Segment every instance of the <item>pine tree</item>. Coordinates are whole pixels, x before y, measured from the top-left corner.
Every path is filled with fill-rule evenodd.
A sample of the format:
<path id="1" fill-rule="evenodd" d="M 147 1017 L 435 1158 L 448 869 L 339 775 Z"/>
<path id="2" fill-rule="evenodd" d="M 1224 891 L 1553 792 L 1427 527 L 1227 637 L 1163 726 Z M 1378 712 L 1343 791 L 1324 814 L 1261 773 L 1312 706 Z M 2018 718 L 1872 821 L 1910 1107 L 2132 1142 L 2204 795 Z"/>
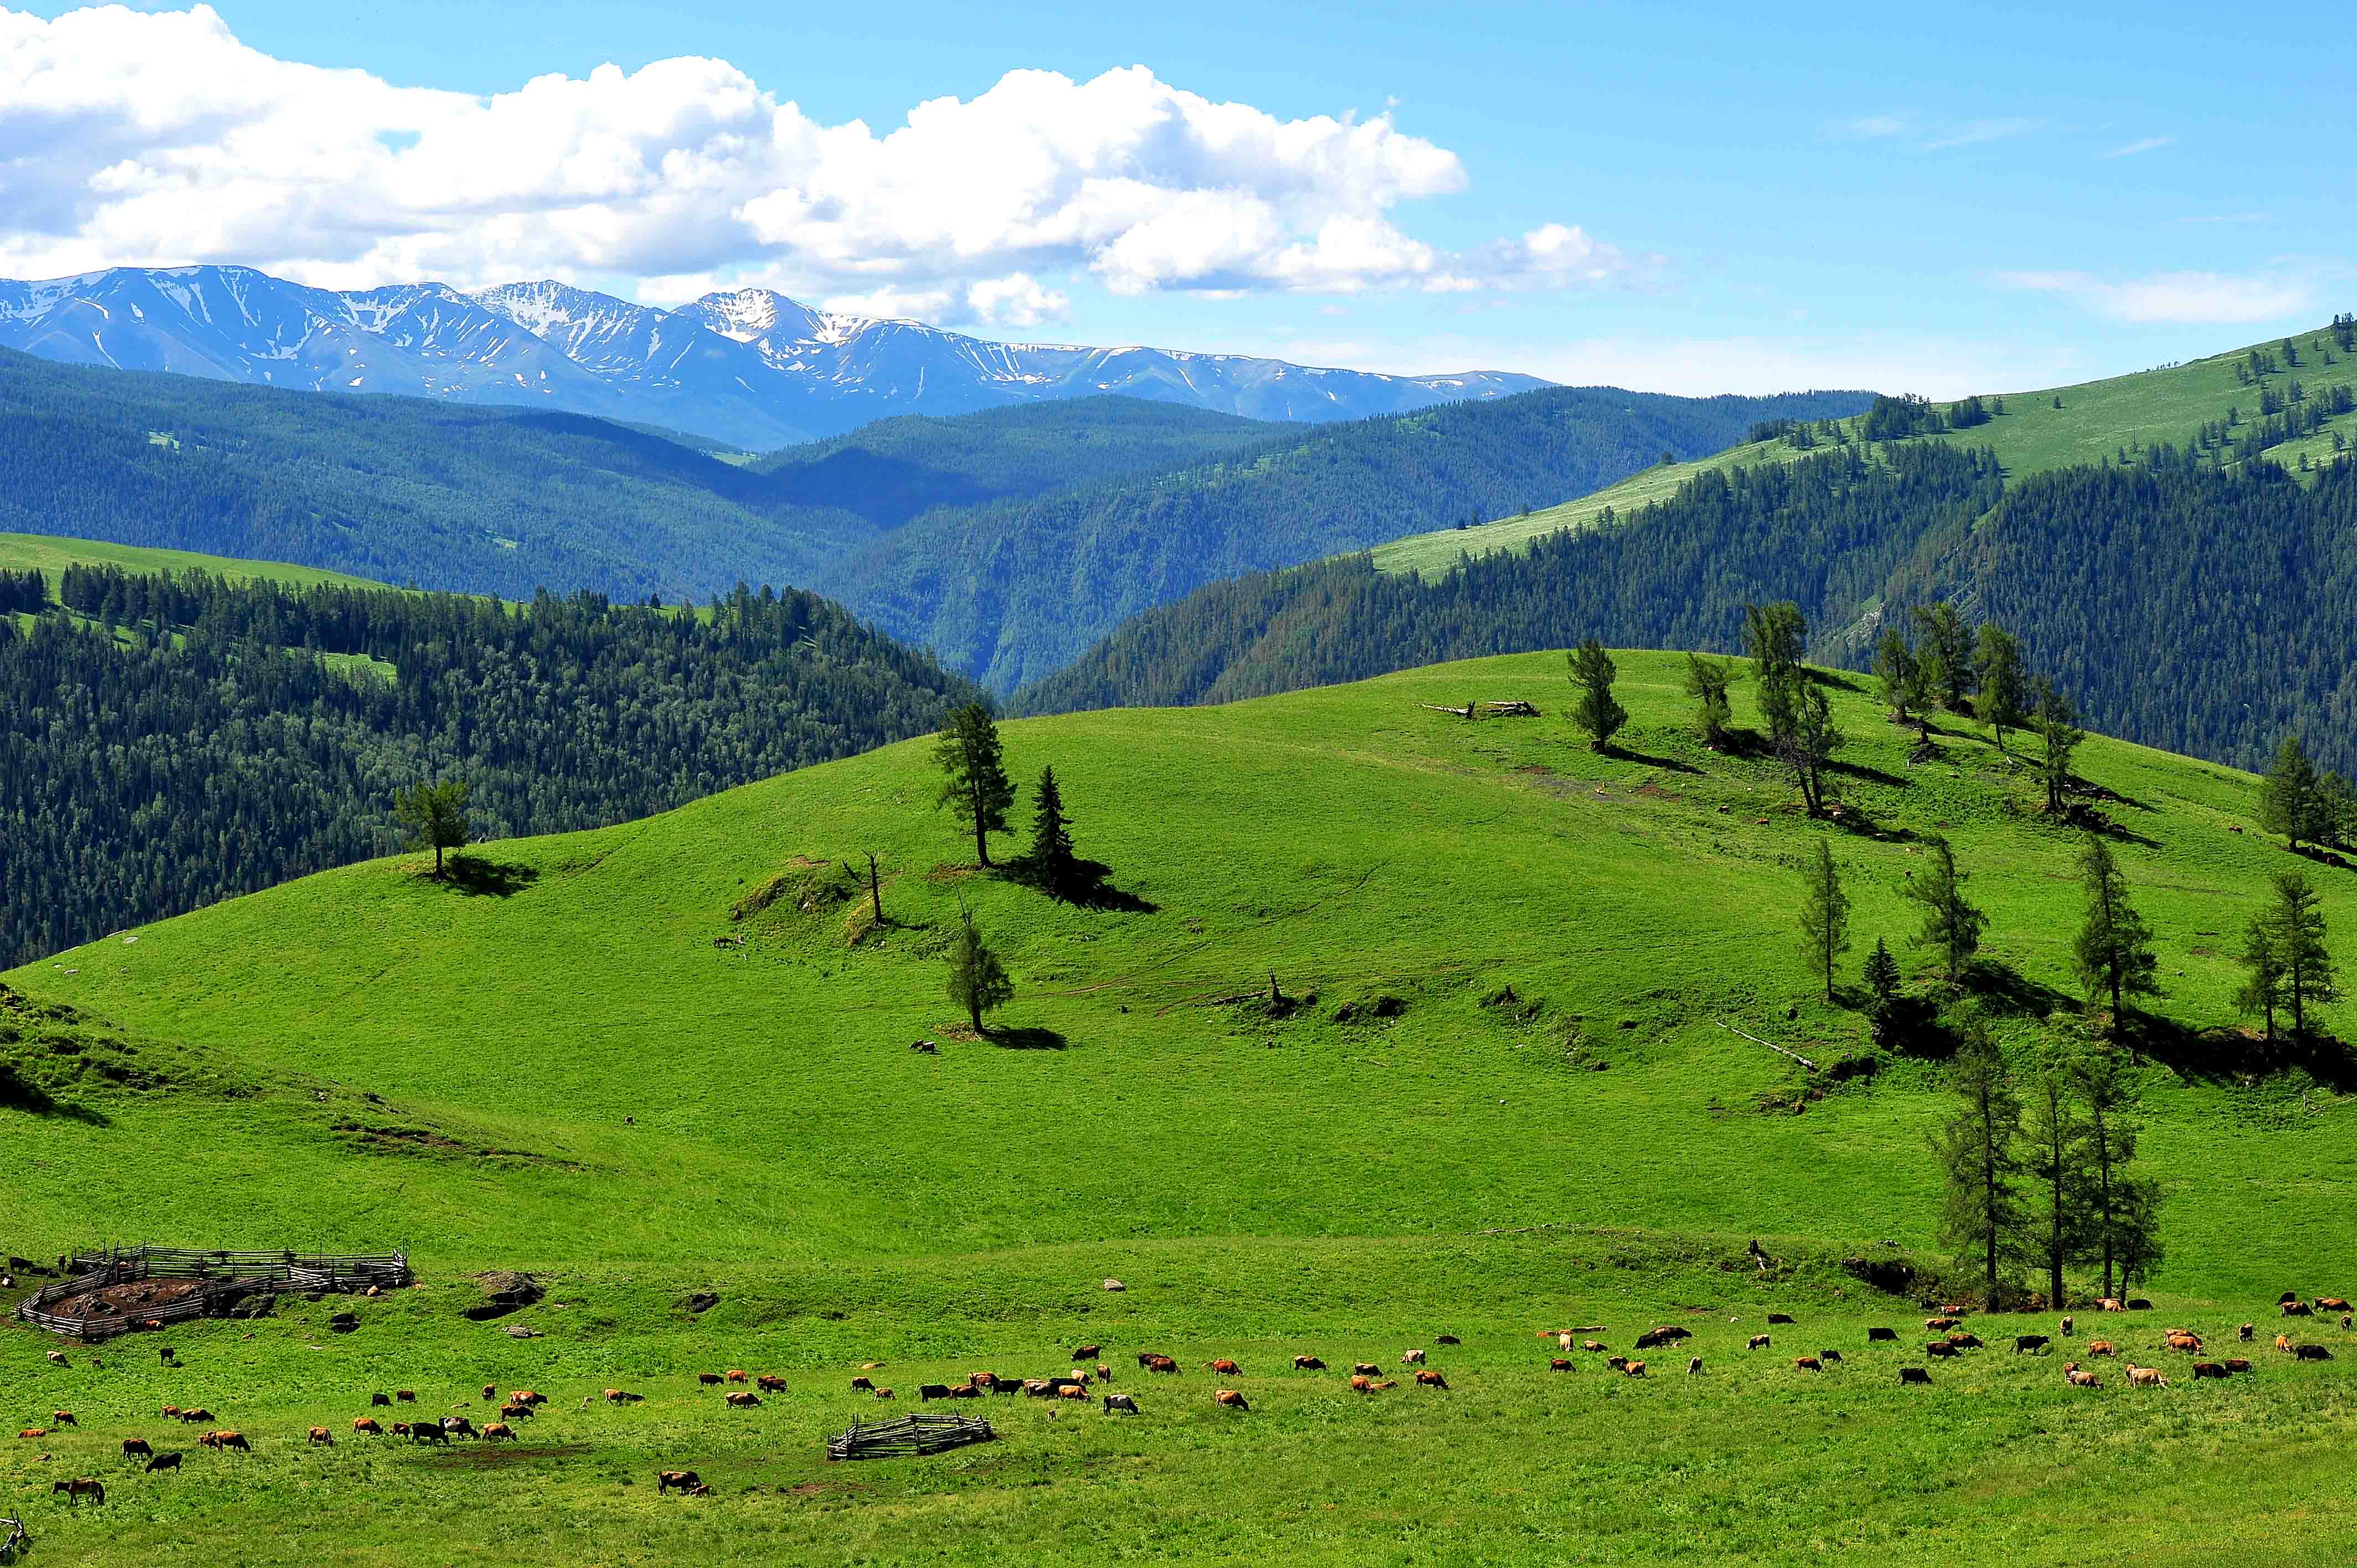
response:
<path id="1" fill-rule="evenodd" d="M 1709 659 L 1692 652 L 1688 653 L 1684 692 L 1697 702 L 1697 719 L 1706 745 L 1715 749 L 1724 749 L 1730 740 L 1731 711 L 1728 694 L 1732 672 L 1725 660 Z"/>
<path id="2" fill-rule="evenodd" d="M 2126 1028 L 2125 999 L 2132 995 L 2160 995 L 2150 930 L 2130 902 L 2126 880 L 2109 847 L 2101 837 L 2092 832 L 2086 834 L 2078 865 L 2086 902 L 2086 915 L 2073 947 L 2080 977 L 2090 992 L 2108 993 L 2115 1031 Z"/>
<path id="3" fill-rule="evenodd" d="M 1945 978 L 1951 985 L 1959 984 L 1986 929 L 1986 916 L 1965 899 L 1960 886 L 1965 878 L 1956 868 L 1952 846 L 1943 838 L 1933 837 L 1928 842 L 1932 862 L 1922 873 L 1910 877 L 1902 890 L 1904 896 L 1924 908 L 1924 919 L 1914 944 L 1934 950 L 1941 954 Z"/>
<path id="4" fill-rule="evenodd" d="M 1003 748 L 989 704 L 977 701 L 952 711 L 940 734 L 934 757 L 944 777 L 937 803 L 949 805 L 956 818 L 974 832 L 978 865 L 991 866 L 986 834 L 1008 832 L 1006 813 L 1015 800 L 1015 789 L 1005 769 Z"/>
<path id="5" fill-rule="evenodd" d="M 2041 676 L 2038 682 L 2033 724 L 2044 747 L 2039 768 L 2046 796 L 2046 809 L 2050 817 L 2061 817 L 2067 809 L 2073 755 L 2085 737 L 2085 732 L 2078 726 L 2076 711 L 2068 699 Z"/>
<path id="6" fill-rule="evenodd" d="M 2290 871 L 2276 876 L 2276 904 L 2271 918 L 2282 968 L 2282 994 L 2292 1014 L 2294 1036 L 2305 1036 L 2308 1031 L 2307 1015 L 2309 1006 L 2339 1000 L 2335 967 L 2325 944 L 2326 927 L 2317 894 L 2304 875 Z"/>
<path id="7" fill-rule="evenodd" d="M 1025 869 L 1043 888 L 1060 896 L 1070 892 L 1077 879 L 1077 858 L 1052 767 L 1044 768 L 1035 792 L 1035 826 L 1032 843 L 1025 860 Z"/>
<path id="8" fill-rule="evenodd" d="M 454 779 L 437 783 L 421 782 L 394 795 L 394 819 L 408 831 L 407 846 L 414 849 L 432 848 L 436 854 L 435 876 L 443 875 L 445 850 L 460 850 L 470 841 L 468 819 L 468 786 L 465 780 Z"/>
<path id="9" fill-rule="evenodd" d="M 1992 623 L 1984 623 L 1980 629 L 1974 668 L 1979 683 L 1978 716 L 1992 726 L 1998 749 L 2005 750 L 2005 730 L 2023 726 L 2028 717 L 2024 711 L 2027 680 L 2018 640 L 2008 632 Z"/>
<path id="10" fill-rule="evenodd" d="M 1886 628 L 1878 645 L 1873 665 L 1883 702 L 1891 709 L 1893 717 L 1900 723 L 1913 722 L 1913 710 L 1923 684 L 1921 663 L 1897 627 Z"/>
<path id="11" fill-rule="evenodd" d="M 1822 838 L 1817 841 L 1815 856 L 1803 867 L 1803 897 L 1798 918 L 1803 949 L 1813 971 L 1822 977 L 1826 1001 L 1835 1001 L 1835 982 L 1836 960 L 1851 947 L 1848 932 L 1849 900 L 1844 891 L 1829 844 Z"/>
<path id="12" fill-rule="evenodd" d="M 1798 720 L 1800 694 L 1807 678 L 1802 663 L 1806 641 L 1806 620 L 1795 603 L 1786 601 L 1767 605 L 1745 606 L 1745 637 L 1747 651 L 1754 662 L 1762 724 L 1772 742 L 1781 744 L 1789 738 Z"/>
<path id="13" fill-rule="evenodd" d="M 2318 774 L 2298 736 L 2288 734 L 2279 746 L 2274 763 L 2262 781 L 2258 805 L 2259 822 L 2266 831 L 2285 834 L 2288 847 L 2297 852 L 2302 843 L 2316 836 Z"/>
<path id="14" fill-rule="evenodd" d="M 2051 1065 L 2033 1078 L 2028 1089 L 2028 1112 L 2023 1125 L 2024 1169 L 2034 1195 L 2034 1220 L 2031 1226 L 2031 1251 L 2047 1273 L 2049 1304 L 2057 1311 L 2065 1305 L 2065 1266 L 2086 1253 L 2093 1226 L 2090 1214 L 2086 1124 L 2073 1104 L 2077 1090 L 2076 1074 Z"/>
<path id="15" fill-rule="evenodd" d="M 1613 697 L 1612 687 L 1617 675 L 1617 666 L 1597 639 L 1590 637 L 1567 655 L 1571 680 L 1578 689 L 1574 700 L 1573 718 L 1591 736 L 1590 748 L 1599 754 L 1609 749 L 1611 737 L 1625 725 L 1629 714 Z"/>
<path id="16" fill-rule="evenodd" d="M 953 935 L 949 959 L 948 994 L 968 1015 L 974 1033 L 984 1033 L 984 1015 L 1003 1005 L 1014 996 L 1012 983 L 996 956 L 992 952 L 974 921 L 971 912 L 961 907 L 959 929 Z"/>
<path id="17" fill-rule="evenodd" d="M 2266 912 L 2254 916 L 2246 926 L 2243 951 L 2237 956 L 2245 972 L 2245 983 L 2236 994 L 2235 1003 L 2241 1013 L 2263 1016 L 2264 1039 L 2271 1044 L 2276 1039 L 2276 1015 L 2284 1004 L 2285 965 L 2273 918 Z"/>
<path id="18" fill-rule="evenodd" d="M 1924 664 L 1935 694 L 1951 712 L 1964 713 L 1974 682 L 1972 634 L 1953 605 L 1943 601 L 1913 612 L 1922 635 L 1916 654 Z"/>
<path id="19" fill-rule="evenodd" d="M 1953 1249 L 1960 1266 L 1978 1266 L 1985 1278 L 1986 1308 L 1997 1311 L 2003 1290 L 2000 1273 L 2018 1257 L 2024 1219 L 2015 1185 L 2021 1169 L 2013 1146 L 2019 1129 L 2020 1109 L 1997 1051 L 1982 1025 L 1971 1023 L 1950 1070 L 1950 1086 L 1959 1101 L 1955 1113 L 1933 1134 L 1932 1144 L 1942 1167 L 1943 1193 L 1939 1235 Z"/>
<path id="20" fill-rule="evenodd" d="M 1833 754 L 1846 745 L 1846 737 L 1833 723 L 1830 702 L 1822 687 L 1805 683 L 1799 690 L 1782 733 L 1774 736 L 1774 747 L 1802 792 L 1805 808 L 1812 816 L 1823 815 L 1827 801 L 1824 774 Z"/>

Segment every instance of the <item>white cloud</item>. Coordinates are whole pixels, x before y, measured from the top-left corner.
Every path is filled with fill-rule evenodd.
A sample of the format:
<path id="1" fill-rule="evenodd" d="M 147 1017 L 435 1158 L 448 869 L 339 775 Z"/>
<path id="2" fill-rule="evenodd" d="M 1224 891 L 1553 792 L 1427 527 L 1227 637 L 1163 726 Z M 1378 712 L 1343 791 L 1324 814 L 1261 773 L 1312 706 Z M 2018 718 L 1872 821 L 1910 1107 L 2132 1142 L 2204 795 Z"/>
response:
<path id="1" fill-rule="evenodd" d="M 2101 153 L 2099 157 L 2110 159 L 2135 156 L 2166 147 L 2173 144 L 2178 139 L 2172 135 L 2161 135 L 2144 138 Z"/>
<path id="2" fill-rule="evenodd" d="M 1014 70 L 975 98 L 928 100 L 880 135 L 863 122 L 822 124 L 724 60 L 692 58 L 533 79 L 489 97 L 393 85 L 369 74 L 279 59 L 244 46 L 210 7 L 154 16 L 113 6 L 44 19 L 0 9 L 0 274 L 46 275 L 115 264 L 236 261 L 332 287 L 435 276 L 464 286 L 522 276 L 639 279 L 655 295 L 692 284 L 759 282 L 795 292 L 1021 327 L 1062 316 L 1069 302 L 1039 277 L 1084 274 L 1114 293 L 1561 287 L 1620 275 L 1620 252 L 1555 222 L 1464 256 L 1442 252 L 1397 226 L 1402 206 L 1462 189 L 1468 176 L 1455 153 L 1398 129 L 1390 113 L 1290 119 L 1181 91 L 1138 65 L 1079 81 L 1045 70 Z"/>
<path id="3" fill-rule="evenodd" d="M 2280 272 L 2240 275 L 2189 271 L 2163 273 L 2116 283 L 2081 271 L 1999 273 L 1996 282 L 2010 288 L 2062 295 L 2115 319 L 2136 323 L 2197 324 L 2244 324 L 2276 320 L 2314 311 L 2319 295 L 2316 284 L 2309 278 Z"/>
<path id="4" fill-rule="evenodd" d="M 1976 120 L 1964 124 L 1925 145 L 1924 150 L 1934 151 L 1983 144 L 2018 135 L 2032 128 L 2036 122 L 2023 117 L 2005 117 Z"/>

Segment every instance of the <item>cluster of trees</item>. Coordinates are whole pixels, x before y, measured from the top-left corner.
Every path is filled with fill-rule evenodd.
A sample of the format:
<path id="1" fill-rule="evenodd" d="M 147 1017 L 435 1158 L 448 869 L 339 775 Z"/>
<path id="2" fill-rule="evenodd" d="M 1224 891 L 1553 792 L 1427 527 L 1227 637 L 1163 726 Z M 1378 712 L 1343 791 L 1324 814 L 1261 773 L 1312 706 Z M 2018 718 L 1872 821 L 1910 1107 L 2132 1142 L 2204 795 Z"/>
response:
<path id="1" fill-rule="evenodd" d="M 495 837 L 597 826 L 670 809 L 711 791 L 931 731 L 974 690 L 810 594 L 737 589 L 699 612 L 616 606 L 588 594 L 512 606 L 454 596 L 231 582 L 205 574 L 145 575 L 76 567 L 60 585 L 78 616 L 53 606 L 24 629 L 0 618 L 0 964 L 15 964 L 104 933 L 390 850 L 393 793 L 423 778 L 464 779 L 472 834 Z"/>
<path id="2" fill-rule="evenodd" d="M 45 575 L 37 569 L 21 572 L 0 568 L 0 614 L 17 613 L 31 614 L 39 612 L 47 603 L 48 591 Z"/>

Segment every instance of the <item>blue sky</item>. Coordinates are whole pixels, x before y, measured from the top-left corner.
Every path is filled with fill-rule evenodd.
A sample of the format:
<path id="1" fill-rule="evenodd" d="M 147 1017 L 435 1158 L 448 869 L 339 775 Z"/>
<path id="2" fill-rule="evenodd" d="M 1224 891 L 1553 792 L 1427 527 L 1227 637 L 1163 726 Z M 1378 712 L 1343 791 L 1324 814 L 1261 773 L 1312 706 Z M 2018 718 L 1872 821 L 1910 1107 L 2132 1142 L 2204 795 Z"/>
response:
<path id="1" fill-rule="evenodd" d="M 1944 395 L 2085 379 L 2211 351 L 2357 308 L 2347 182 L 2357 100 L 2325 65 L 2346 9 L 2294 4 L 2269 9 L 2263 48 L 2213 6 L 1924 6 L 1885 16 L 1749 5 L 1191 5 L 1173 16 L 1095 5 L 469 4 L 218 0 L 197 48 L 162 16 L 43 26 L 72 6 L 0 8 L 0 274 L 164 260 L 240 260 L 339 286 L 433 273 L 464 284 L 540 271 L 651 300 L 748 281 L 849 308 L 926 316 L 992 336 L 1211 349 L 1390 370 L 1492 368 L 1691 392 L 1858 384 Z M 920 103 L 946 98 L 974 112 L 938 117 L 931 139 L 890 138 Z M 740 168 L 724 163 L 779 103 L 799 112 Z M 728 73 L 608 77 L 686 56 L 727 62 Z M 384 91 L 317 91 L 317 66 L 367 73 Z M 135 111 L 117 101 L 124 59 L 147 61 Z M 926 183 L 946 146 L 976 160 L 958 179 Z M 527 81 L 554 74 L 574 89 L 519 97 Z M 490 113 L 404 90 L 476 95 Z M 726 99 L 738 117 L 707 124 L 696 106 Z"/>

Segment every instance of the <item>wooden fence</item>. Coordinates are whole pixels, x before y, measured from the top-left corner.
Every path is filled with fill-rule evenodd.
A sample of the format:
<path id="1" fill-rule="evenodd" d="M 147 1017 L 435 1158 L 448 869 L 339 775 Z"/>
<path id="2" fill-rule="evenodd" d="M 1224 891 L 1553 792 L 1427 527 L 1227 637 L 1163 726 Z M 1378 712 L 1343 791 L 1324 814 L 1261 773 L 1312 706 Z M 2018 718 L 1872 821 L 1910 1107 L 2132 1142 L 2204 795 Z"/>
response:
<path id="1" fill-rule="evenodd" d="M 968 1444 L 995 1440 L 996 1433 L 987 1421 L 945 1414 L 915 1414 L 871 1425 L 857 1424 L 828 1441 L 829 1460 L 853 1460 L 865 1458 L 931 1455 Z"/>
<path id="2" fill-rule="evenodd" d="M 339 1293 L 407 1285 L 414 1277 L 404 1254 L 344 1256 L 278 1251 L 203 1251 L 145 1246 L 75 1254 L 67 1263 L 66 1277 L 44 1286 L 17 1305 L 14 1315 L 20 1320 L 52 1332 L 96 1341 L 145 1327 L 226 1314 L 236 1302 L 248 1296 L 285 1291 Z M 173 1301 L 117 1314 L 51 1310 L 114 1284 L 148 1278 L 203 1281 L 201 1287 Z"/>

